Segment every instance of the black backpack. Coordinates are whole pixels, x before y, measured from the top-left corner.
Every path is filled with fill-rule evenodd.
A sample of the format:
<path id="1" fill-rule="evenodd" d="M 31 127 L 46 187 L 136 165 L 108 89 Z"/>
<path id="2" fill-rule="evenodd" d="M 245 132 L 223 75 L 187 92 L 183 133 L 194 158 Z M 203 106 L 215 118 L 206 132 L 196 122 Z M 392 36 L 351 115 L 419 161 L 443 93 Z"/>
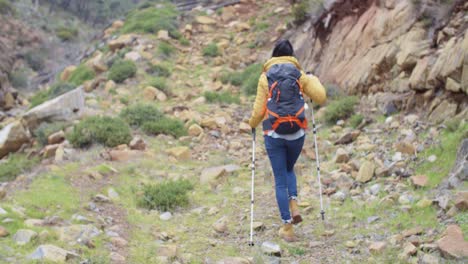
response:
<path id="1" fill-rule="evenodd" d="M 303 129 L 307 129 L 307 122 L 304 111 L 304 104 L 303 91 L 299 80 L 302 74 L 296 67 L 294 64 L 288 63 L 273 65 L 266 74 L 268 81 L 269 89 L 269 93 L 266 105 L 265 114 L 265 118 L 263 122 L 263 129 L 265 134 L 271 131 L 274 131 L 279 134 L 291 134 Z"/>

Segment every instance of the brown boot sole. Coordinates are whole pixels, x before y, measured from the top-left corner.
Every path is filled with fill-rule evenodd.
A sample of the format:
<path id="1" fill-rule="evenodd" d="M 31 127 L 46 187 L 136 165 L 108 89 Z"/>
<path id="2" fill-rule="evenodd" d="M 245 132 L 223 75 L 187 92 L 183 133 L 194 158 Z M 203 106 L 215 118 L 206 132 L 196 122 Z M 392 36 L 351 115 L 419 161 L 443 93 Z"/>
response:
<path id="1" fill-rule="evenodd" d="M 301 223 L 303 220 L 301 216 L 302 215 L 295 215 L 297 216 L 293 216 L 292 224 L 295 225 Z"/>

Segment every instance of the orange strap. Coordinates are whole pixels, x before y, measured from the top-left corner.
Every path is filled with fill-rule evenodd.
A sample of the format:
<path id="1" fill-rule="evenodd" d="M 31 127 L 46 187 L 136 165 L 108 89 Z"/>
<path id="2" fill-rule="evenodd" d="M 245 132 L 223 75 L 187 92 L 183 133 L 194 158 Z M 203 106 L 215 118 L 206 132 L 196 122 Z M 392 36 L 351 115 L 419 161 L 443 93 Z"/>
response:
<path id="1" fill-rule="evenodd" d="M 281 123 L 289 122 L 291 124 L 291 128 L 293 126 L 293 122 L 297 124 L 300 127 L 304 129 L 307 128 L 307 122 L 301 122 L 297 117 L 293 116 L 289 116 L 285 117 L 282 117 L 278 118 L 272 126 L 273 130 L 276 130 Z"/>
<path id="2" fill-rule="evenodd" d="M 297 79 L 296 81 L 299 87 L 301 94 L 304 94 L 304 91 L 302 86 L 299 80 Z"/>
<path id="3" fill-rule="evenodd" d="M 276 82 L 274 82 L 270 88 L 269 93 L 269 98 L 273 97 L 272 96 L 272 92 L 274 88 L 278 85 L 278 84 L 277 80 Z"/>
<path id="4" fill-rule="evenodd" d="M 301 113 L 302 115 L 302 111 L 303 113 L 305 109 L 304 105 L 296 114 L 295 117 L 298 117 Z"/>

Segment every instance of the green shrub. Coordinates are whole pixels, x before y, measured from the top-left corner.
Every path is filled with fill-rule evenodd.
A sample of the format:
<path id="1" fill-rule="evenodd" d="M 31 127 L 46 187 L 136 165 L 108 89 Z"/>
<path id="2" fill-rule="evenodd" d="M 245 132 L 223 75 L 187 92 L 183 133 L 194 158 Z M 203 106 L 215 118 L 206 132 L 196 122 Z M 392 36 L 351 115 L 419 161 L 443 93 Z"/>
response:
<path id="1" fill-rule="evenodd" d="M 4 15 L 9 14 L 15 14 L 15 10 L 14 8 L 8 0 L 0 0 L 0 14 Z"/>
<path id="2" fill-rule="evenodd" d="M 270 27 L 270 23 L 268 22 L 261 22 L 255 25 L 255 29 L 258 31 L 265 31 Z"/>
<path id="3" fill-rule="evenodd" d="M 129 13 L 126 20 L 125 24 L 122 29 L 122 33 L 129 33 L 133 32 L 144 33 L 156 33 L 160 30 L 166 30 L 172 35 L 176 34 L 174 32 L 178 30 L 177 19 L 178 13 L 174 5 L 166 4 L 158 8 L 154 7 L 150 7 L 144 8 L 140 10 L 135 10 Z"/>
<path id="4" fill-rule="evenodd" d="M 95 72 L 90 68 L 84 65 L 79 65 L 71 74 L 69 78 L 69 83 L 75 85 L 75 86 L 79 86 L 83 84 L 86 81 L 94 79 L 95 75 Z"/>
<path id="5" fill-rule="evenodd" d="M 307 20 L 308 16 L 308 12 L 310 7 L 310 4 L 308 0 L 300 0 L 297 4 L 293 6 L 292 11 L 294 22 L 294 23 L 298 24 L 302 24 L 303 23 Z"/>
<path id="6" fill-rule="evenodd" d="M 166 93 L 169 93 L 167 83 L 165 78 L 161 77 L 152 77 L 154 78 L 150 78 L 147 82 L 147 85 L 154 87 Z"/>
<path id="7" fill-rule="evenodd" d="M 190 46 L 190 40 L 186 39 L 188 38 L 182 37 L 179 39 L 180 44 L 184 46 Z"/>
<path id="8" fill-rule="evenodd" d="M 450 119 L 445 122 L 445 125 L 447 129 L 449 132 L 453 132 L 457 131 L 460 126 L 460 122 L 461 123 L 459 119 Z"/>
<path id="9" fill-rule="evenodd" d="M 220 55 L 220 53 L 217 45 L 215 44 L 217 43 L 211 43 L 209 44 L 203 48 L 203 56 L 210 57 L 216 57 Z"/>
<path id="10" fill-rule="evenodd" d="M 365 117 L 360 114 L 355 114 L 353 115 L 352 115 L 349 121 L 350 125 L 354 128 L 356 128 L 361 124 L 364 119 L 364 118 Z"/>
<path id="11" fill-rule="evenodd" d="M 171 71 L 168 66 L 167 66 L 163 64 L 154 64 L 156 65 L 151 65 L 150 69 L 147 71 L 148 73 L 153 75 L 154 76 L 168 77 L 171 76 Z"/>
<path id="12" fill-rule="evenodd" d="M 189 203 L 189 198 L 187 192 L 193 189 L 193 184 L 186 180 L 179 180 L 175 181 L 167 181 L 160 183 L 156 184 L 146 185 L 143 188 L 143 195 L 138 201 L 138 205 L 149 210 L 153 210 L 156 209 L 162 211 L 167 211 L 179 207 L 186 207 Z"/>
<path id="13" fill-rule="evenodd" d="M 145 133 L 153 135 L 163 134 L 170 135 L 175 136 L 173 137 L 178 138 L 187 134 L 187 132 L 183 122 L 177 119 L 170 118 L 166 117 L 162 117 L 160 120 L 156 121 L 149 122 L 145 122 L 142 127 L 142 129 Z"/>
<path id="14" fill-rule="evenodd" d="M 96 142 L 108 147 L 114 147 L 123 144 L 128 144 L 132 138 L 130 127 L 120 118 L 95 116 L 82 120 L 81 122 L 74 126 L 73 131 L 66 137 L 74 147 L 86 147 Z"/>
<path id="15" fill-rule="evenodd" d="M 69 83 L 65 83 L 59 82 L 60 83 L 53 84 L 49 89 L 40 91 L 30 98 L 30 101 L 31 107 L 34 107 L 54 98 L 59 96 L 76 88 L 74 87 L 77 87 Z"/>
<path id="16" fill-rule="evenodd" d="M 109 79 L 110 79 L 118 83 L 120 83 L 124 81 L 128 78 L 132 77 L 136 74 L 137 68 L 134 62 L 129 60 L 120 60 L 115 62 L 112 66 L 109 71 Z"/>
<path id="17" fill-rule="evenodd" d="M 18 154 L 12 154 L 5 160 L 0 160 L 0 182 L 9 181 L 13 180 L 20 174 L 26 172 L 32 168 L 32 167 L 38 163 L 38 159 L 36 158 L 27 157 L 26 155 Z"/>
<path id="18" fill-rule="evenodd" d="M 247 95 L 255 95 L 256 93 L 259 78 L 262 72 L 263 68 L 262 64 L 252 64 L 240 72 L 228 72 L 221 75 L 220 79 L 224 84 L 229 83 L 236 86 L 242 86 L 243 92 Z"/>
<path id="19" fill-rule="evenodd" d="M 140 104 L 142 103 L 130 106 L 126 108 L 120 113 L 120 117 L 126 121 L 126 122 L 132 126 L 140 127 L 146 122 L 156 122 L 160 120 L 163 116 L 163 115 L 155 105 L 149 104 Z"/>
<path id="20" fill-rule="evenodd" d="M 158 53 L 166 58 L 170 57 L 175 51 L 175 48 L 170 44 L 165 42 L 161 42 L 158 47 Z"/>
<path id="21" fill-rule="evenodd" d="M 11 73 L 9 78 L 13 87 L 19 89 L 28 87 L 28 78 L 27 73 L 23 70 L 17 70 Z"/>
<path id="22" fill-rule="evenodd" d="M 47 101 L 49 97 L 48 95 L 49 95 L 47 90 L 41 90 L 36 93 L 29 99 L 30 103 L 30 107 L 32 108 L 41 104 Z"/>
<path id="23" fill-rule="evenodd" d="M 149 104 L 137 104 L 126 108 L 121 112 L 120 117 L 126 121 L 130 126 L 140 127 L 145 133 L 154 135 L 161 134 L 171 135 L 177 138 L 186 134 L 187 133 L 183 123 L 179 120 L 167 117 L 161 112 L 160 112 L 156 106 Z"/>
<path id="24" fill-rule="evenodd" d="M 76 28 L 66 27 L 59 27 L 56 31 L 56 33 L 57 37 L 61 39 L 63 41 L 69 41 L 75 39 L 78 35 L 78 31 Z"/>
<path id="25" fill-rule="evenodd" d="M 38 128 L 37 128 L 33 131 L 34 137 L 35 135 L 39 143 L 43 146 L 47 145 L 48 143 L 48 137 L 54 133 L 55 133 L 66 128 L 67 124 L 68 123 L 62 122 L 59 122 L 55 123 L 41 123 Z"/>
<path id="26" fill-rule="evenodd" d="M 335 101 L 334 101 L 327 106 L 324 116 L 325 121 L 330 124 L 334 124 L 338 121 L 349 117 L 353 114 L 354 107 L 358 102 L 358 98 L 354 96 L 348 96 Z"/>
<path id="27" fill-rule="evenodd" d="M 24 58 L 28 64 L 34 71 L 38 72 L 44 68 L 45 64 L 44 58 L 40 55 L 42 53 L 38 51 L 33 52 L 32 50 L 24 55 Z"/>
<path id="28" fill-rule="evenodd" d="M 208 92 L 208 91 L 204 93 L 204 97 L 206 98 L 207 102 L 212 103 L 223 103 L 230 104 L 234 103 L 239 104 L 240 102 L 240 98 L 237 96 L 235 96 L 228 92 Z"/>

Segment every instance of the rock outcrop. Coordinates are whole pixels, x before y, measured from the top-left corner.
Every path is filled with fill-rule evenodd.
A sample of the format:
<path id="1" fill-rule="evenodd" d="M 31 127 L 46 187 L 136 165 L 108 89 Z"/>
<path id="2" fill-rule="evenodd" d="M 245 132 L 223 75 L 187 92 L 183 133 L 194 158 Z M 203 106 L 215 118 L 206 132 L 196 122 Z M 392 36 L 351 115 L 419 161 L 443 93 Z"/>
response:
<path id="1" fill-rule="evenodd" d="M 438 4 L 433 1 L 385 0 L 341 0 L 337 1 L 327 1 L 322 11 L 298 30 L 293 36 L 294 44 L 298 49 L 296 53 L 302 62 L 305 69 L 312 70 L 324 83 L 335 84 L 352 94 L 386 93 L 407 94 L 408 107 L 413 107 L 421 101 L 431 101 L 439 91 L 444 91 L 442 99 L 449 98 L 455 110 L 447 114 L 453 116 L 466 106 L 468 91 L 468 34 L 466 30 L 468 5 L 467 1 L 455 1 L 451 4 Z M 439 100 L 427 111 L 431 114 L 443 100 Z M 440 118 L 434 118 L 434 122 L 442 122 Z M 422 98 L 413 95 L 425 93 Z"/>

